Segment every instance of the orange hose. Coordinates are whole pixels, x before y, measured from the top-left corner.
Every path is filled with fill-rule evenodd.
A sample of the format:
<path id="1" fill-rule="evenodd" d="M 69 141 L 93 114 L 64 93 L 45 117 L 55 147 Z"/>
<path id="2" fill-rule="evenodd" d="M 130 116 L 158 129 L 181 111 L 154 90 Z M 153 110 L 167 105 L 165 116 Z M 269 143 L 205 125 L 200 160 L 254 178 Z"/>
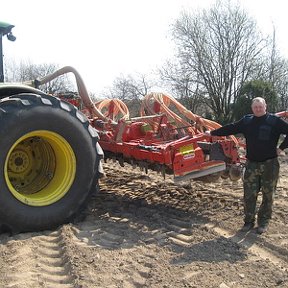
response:
<path id="1" fill-rule="evenodd" d="M 150 93 L 145 96 L 142 102 L 140 112 L 140 116 L 160 114 L 162 113 L 167 115 L 169 119 L 175 123 L 177 127 L 184 128 L 193 135 L 197 134 L 202 133 L 207 130 L 211 131 L 221 127 L 219 123 L 202 117 L 195 114 L 189 110 L 175 99 L 172 96 L 161 93 Z M 238 141 L 235 136 L 230 136 L 236 144 Z M 178 114 L 176 113 L 178 110 Z"/>
<path id="2" fill-rule="evenodd" d="M 100 112 L 106 117 L 114 121 L 120 120 L 121 119 L 125 119 L 125 120 L 129 119 L 130 116 L 128 108 L 124 102 L 119 99 L 104 99 L 95 103 L 95 105 Z"/>
<path id="3" fill-rule="evenodd" d="M 277 116 L 285 118 L 288 118 L 288 111 L 283 111 L 275 113 Z"/>

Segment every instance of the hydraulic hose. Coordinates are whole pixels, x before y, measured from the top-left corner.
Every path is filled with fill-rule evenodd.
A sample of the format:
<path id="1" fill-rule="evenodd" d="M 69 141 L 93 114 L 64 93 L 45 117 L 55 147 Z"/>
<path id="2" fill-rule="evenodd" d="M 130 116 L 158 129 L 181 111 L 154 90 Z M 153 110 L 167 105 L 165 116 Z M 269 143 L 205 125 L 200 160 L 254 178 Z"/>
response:
<path id="1" fill-rule="evenodd" d="M 105 121 L 109 120 L 109 118 L 108 118 L 102 114 L 92 101 L 89 95 L 83 80 L 82 78 L 76 69 L 70 66 L 66 66 L 46 76 L 41 79 L 34 80 L 26 82 L 24 84 L 37 88 L 42 85 L 47 83 L 55 79 L 60 76 L 71 72 L 72 73 L 74 74 L 76 82 L 79 95 L 81 98 L 85 106 L 88 110 L 91 115 L 95 117 L 99 118 Z"/>

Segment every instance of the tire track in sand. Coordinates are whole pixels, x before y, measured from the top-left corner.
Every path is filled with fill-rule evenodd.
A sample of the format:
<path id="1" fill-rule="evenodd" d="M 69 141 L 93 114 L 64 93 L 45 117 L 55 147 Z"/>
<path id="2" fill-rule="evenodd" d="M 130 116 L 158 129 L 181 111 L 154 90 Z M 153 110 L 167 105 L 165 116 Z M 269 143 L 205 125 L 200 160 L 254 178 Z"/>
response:
<path id="1" fill-rule="evenodd" d="M 71 268 L 68 257 L 65 251 L 65 245 L 60 230 L 44 235 L 38 236 L 34 236 L 28 233 L 20 234 L 6 244 L 7 249 L 13 249 L 13 257 L 6 259 L 6 267 L 1 267 L 1 273 L 0 277 L 5 277 L 7 284 L 5 287 L 21 288 L 26 287 L 32 288 L 37 287 L 70 288 L 75 287 L 74 282 L 75 277 Z M 2 251 L 2 257 L 5 257 L 5 252 Z"/>

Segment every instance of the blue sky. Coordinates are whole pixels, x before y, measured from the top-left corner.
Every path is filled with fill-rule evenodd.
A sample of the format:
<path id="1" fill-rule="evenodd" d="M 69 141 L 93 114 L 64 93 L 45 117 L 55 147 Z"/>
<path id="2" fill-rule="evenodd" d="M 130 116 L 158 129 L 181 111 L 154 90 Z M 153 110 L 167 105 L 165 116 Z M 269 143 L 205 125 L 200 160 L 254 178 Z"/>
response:
<path id="1" fill-rule="evenodd" d="M 16 42 L 11 42 L 4 38 L 3 47 L 5 59 L 16 61 L 29 61 L 36 64 L 41 63 L 55 63 L 61 66 L 71 65 L 78 70 L 84 80 L 89 91 L 97 94 L 112 84 L 113 79 L 121 74 L 149 73 L 154 69 L 162 65 L 167 58 L 173 55 L 172 44 L 169 31 L 171 23 L 177 18 L 182 10 L 197 9 L 207 7 L 215 2 L 212 0 L 104 0 L 85 0 L 81 1 L 71 0 L 52 0 L 48 1 L 26 0 L 12 0 L 1 3 L 1 20 L 14 25 L 13 32 L 17 38 Z M 288 58 L 288 39 L 287 35 L 288 19 L 284 0 L 240 0 L 239 2 L 257 21 L 261 30 L 265 33 L 270 33 L 275 25 L 278 47 L 283 55 Z"/>

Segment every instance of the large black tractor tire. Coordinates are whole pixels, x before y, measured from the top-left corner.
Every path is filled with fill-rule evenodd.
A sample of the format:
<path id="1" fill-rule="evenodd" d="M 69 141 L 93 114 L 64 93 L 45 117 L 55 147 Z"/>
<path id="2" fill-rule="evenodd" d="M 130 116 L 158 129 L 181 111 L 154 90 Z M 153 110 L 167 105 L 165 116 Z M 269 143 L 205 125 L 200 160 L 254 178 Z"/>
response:
<path id="1" fill-rule="evenodd" d="M 52 229 L 69 222 L 84 208 L 90 196 L 96 189 L 101 167 L 102 150 L 97 142 L 98 135 L 95 129 L 91 127 L 86 117 L 72 105 L 49 95 L 39 95 L 26 93 L 12 96 L 0 100 L 0 226 L 4 229 L 14 233 Z"/>

